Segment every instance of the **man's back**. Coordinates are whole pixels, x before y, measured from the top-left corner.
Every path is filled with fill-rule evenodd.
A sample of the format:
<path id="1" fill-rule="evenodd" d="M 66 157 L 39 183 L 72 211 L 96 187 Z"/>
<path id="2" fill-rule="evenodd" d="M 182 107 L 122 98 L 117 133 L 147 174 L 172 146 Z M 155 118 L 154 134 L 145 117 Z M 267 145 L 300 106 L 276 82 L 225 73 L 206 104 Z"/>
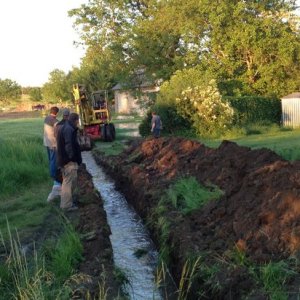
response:
<path id="1" fill-rule="evenodd" d="M 57 118 L 53 115 L 50 114 L 50 115 L 45 118 L 44 123 L 44 146 L 51 148 L 56 148 L 56 140 L 54 134 L 54 127 L 57 122 L 58 122 Z"/>
<path id="2" fill-rule="evenodd" d="M 152 118 L 152 122 L 151 120 L 152 126 L 154 123 L 154 129 L 160 129 L 161 127 L 161 120 L 159 116 L 157 115 L 153 115 Z"/>
<path id="3" fill-rule="evenodd" d="M 62 126 L 58 132 L 57 139 L 57 162 L 59 167 L 62 167 L 71 161 L 76 162 L 80 164 L 82 159 L 81 156 L 81 152 L 80 147 L 77 140 L 77 128 L 73 127 L 71 123 L 67 120 L 63 126 Z"/>

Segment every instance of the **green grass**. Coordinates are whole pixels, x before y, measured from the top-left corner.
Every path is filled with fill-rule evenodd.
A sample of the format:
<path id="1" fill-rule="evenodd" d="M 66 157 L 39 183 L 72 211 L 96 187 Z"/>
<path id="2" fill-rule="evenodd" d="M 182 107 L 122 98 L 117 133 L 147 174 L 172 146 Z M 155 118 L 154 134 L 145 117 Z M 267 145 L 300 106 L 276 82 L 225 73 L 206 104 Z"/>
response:
<path id="1" fill-rule="evenodd" d="M 271 262 L 265 265 L 260 268 L 260 273 L 261 281 L 263 285 L 264 289 L 268 294 L 271 300 L 282 300 L 289 299 L 284 287 L 288 279 L 294 274 L 289 267 L 283 260 L 279 262 Z"/>
<path id="2" fill-rule="evenodd" d="M 103 153 L 107 156 L 112 156 L 119 155 L 125 148 L 125 144 L 117 140 L 114 141 L 109 143 L 99 142 L 96 143 L 96 146 L 92 151 L 96 153 Z"/>
<path id="3" fill-rule="evenodd" d="M 42 140 L 43 128 L 43 121 L 40 117 L 35 119 L 26 119 L 0 120 L 0 211 L 2 212 L 0 216 L 0 229 L 3 233 L 4 237 L 7 237 L 6 222 L 6 217 L 10 223 L 11 228 L 16 228 L 22 237 L 27 236 L 41 224 L 49 213 L 50 207 L 46 202 L 47 196 L 51 189 L 52 180 L 49 175 L 47 154 Z"/>
<path id="4" fill-rule="evenodd" d="M 68 281 L 73 274 L 81 258 L 82 246 L 79 237 L 71 225 L 66 225 L 65 221 L 61 220 L 59 210 L 54 206 L 46 202 L 47 197 L 52 187 L 52 180 L 49 175 L 47 152 L 42 142 L 43 130 L 43 118 L 28 119 L 0 120 L 0 229 L 2 242 L 0 256 L 0 299 L 7 299 L 37 300 L 44 299 L 70 299 L 70 288 Z M 37 249 L 32 253 L 23 254 L 21 250 L 23 246 L 32 243 L 32 239 L 36 240 Z M 18 232 L 18 238 L 12 237 L 12 232 Z M 40 247 L 42 241 L 44 246 Z"/>
<path id="5" fill-rule="evenodd" d="M 49 251 L 49 256 L 51 257 L 50 264 L 50 269 L 55 276 L 57 281 L 58 279 L 62 284 L 64 280 L 72 275 L 74 268 L 77 264 L 82 258 L 81 253 L 82 255 L 83 249 L 78 234 L 74 231 L 73 227 L 64 223 L 61 225 L 64 226 L 64 232 L 58 241 L 54 248 Z"/>
<path id="6" fill-rule="evenodd" d="M 221 139 L 211 140 L 199 140 L 205 143 L 207 146 L 215 148 L 219 146 L 222 140 L 226 139 L 235 142 L 240 145 L 249 147 L 254 149 L 263 148 L 267 148 L 272 150 L 285 159 L 290 160 L 300 160 L 300 129 L 296 129 L 292 130 L 289 128 L 271 127 L 271 130 L 268 131 L 261 129 L 262 134 L 254 134 L 243 136 L 235 137 L 237 136 L 228 136 Z"/>
<path id="7" fill-rule="evenodd" d="M 107 156 L 112 156 L 119 155 L 126 147 L 126 141 L 128 141 L 132 139 L 134 139 L 134 135 L 138 130 L 138 129 L 134 127 L 137 123 L 141 122 L 139 118 L 135 117 L 134 119 L 117 120 L 113 120 L 114 125 L 115 124 L 122 124 L 129 125 L 129 129 L 127 128 L 118 128 L 118 126 L 116 126 L 116 137 L 114 141 L 112 142 L 108 142 L 98 141 L 95 143 L 95 147 L 93 151 L 100 152 L 104 153 Z M 130 125 L 134 125 L 133 126 L 133 128 L 130 128 Z"/>
<path id="8" fill-rule="evenodd" d="M 9 225 L 7 222 L 7 230 L 9 234 L 9 239 L 5 242 L 2 237 L 2 248 L 0 270 L 0 291 L 1 299 L 18 299 L 27 300 L 56 299 L 65 300 L 70 299 L 70 293 L 71 289 L 67 281 L 73 273 L 81 257 L 82 249 L 79 238 L 72 226 L 68 225 L 62 219 L 58 220 L 63 228 L 63 234 L 54 241 L 48 244 L 52 246 L 40 254 L 35 248 L 32 255 L 28 255 L 21 251 L 22 247 L 18 235 L 13 235 Z"/>
<path id="9" fill-rule="evenodd" d="M 188 177 L 186 178 L 182 178 L 169 188 L 167 192 L 167 196 L 168 200 L 172 203 L 173 207 L 179 210 L 184 214 L 187 214 L 193 211 L 201 208 L 210 201 L 219 199 L 223 194 L 221 190 L 215 186 L 203 186 L 199 184 L 195 177 Z"/>
<path id="10" fill-rule="evenodd" d="M 13 140 L 25 140 L 28 138 L 37 138 L 42 139 L 43 131 L 43 118 L 26 118 L 22 119 L 17 119 L 1 120 L 0 118 L 0 137 L 1 141 L 8 139 Z"/>

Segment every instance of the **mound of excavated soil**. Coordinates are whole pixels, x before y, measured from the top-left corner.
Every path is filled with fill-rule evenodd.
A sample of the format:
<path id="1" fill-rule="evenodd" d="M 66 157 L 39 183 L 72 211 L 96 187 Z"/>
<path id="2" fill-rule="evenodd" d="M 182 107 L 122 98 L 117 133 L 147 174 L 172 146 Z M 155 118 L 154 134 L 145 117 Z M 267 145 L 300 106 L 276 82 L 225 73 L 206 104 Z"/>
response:
<path id="1" fill-rule="evenodd" d="M 260 262 L 285 258 L 300 250 L 300 162 L 292 163 L 284 160 L 273 152 L 267 149 L 252 150 L 247 147 L 242 147 L 226 140 L 216 149 L 209 148 L 198 142 L 180 138 L 160 138 L 137 141 L 118 157 L 105 158 L 97 157 L 98 162 L 106 166 L 117 180 L 120 188 L 143 218 L 148 218 L 152 210 L 156 206 L 163 191 L 178 178 L 185 176 L 194 176 L 201 184 L 214 184 L 224 191 L 225 195 L 221 199 L 211 202 L 203 208 L 174 222 L 171 229 L 170 242 L 176 250 L 175 258 L 178 262 L 190 252 L 213 251 L 218 254 L 222 254 L 236 245 L 244 250 L 253 261 Z"/>

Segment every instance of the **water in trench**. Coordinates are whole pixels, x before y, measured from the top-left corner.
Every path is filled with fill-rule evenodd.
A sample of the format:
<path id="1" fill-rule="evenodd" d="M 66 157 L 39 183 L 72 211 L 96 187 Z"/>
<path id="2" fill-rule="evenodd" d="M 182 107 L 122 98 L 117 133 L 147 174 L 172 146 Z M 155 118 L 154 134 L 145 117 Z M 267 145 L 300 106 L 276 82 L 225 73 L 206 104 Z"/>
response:
<path id="1" fill-rule="evenodd" d="M 96 164 L 91 152 L 83 152 L 82 155 L 87 171 L 92 175 L 95 188 L 99 191 L 104 202 L 104 209 L 106 210 L 107 218 L 112 233 L 110 237 L 112 245 L 115 265 L 121 269 L 125 274 L 129 281 L 125 288 L 131 299 L 138 300 L 153 300 L 162 299 L 160 293 L 157 289 L 155 283 L 155 278 L 154 274 L 157 267 L 158 254 L 151 239 L 140 218 L 133 209 L 128 204 L 124 196 L 115 189 L 113 180 L 104 173 L 101 167 Z M 144 254 L 139 259 L 136 254 L 139 251 Z"/>

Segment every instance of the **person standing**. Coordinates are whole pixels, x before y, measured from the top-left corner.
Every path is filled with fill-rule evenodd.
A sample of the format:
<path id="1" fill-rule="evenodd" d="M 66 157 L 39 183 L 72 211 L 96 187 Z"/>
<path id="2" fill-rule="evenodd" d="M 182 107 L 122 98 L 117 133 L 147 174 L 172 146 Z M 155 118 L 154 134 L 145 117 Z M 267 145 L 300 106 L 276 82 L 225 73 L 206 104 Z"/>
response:
<path id="1" fill-rule="evenodd" d="M 54 134 L 55 138 L 57 138 L 58 132 L 68 119 L 70 114 L 70 110 L 68 108 L 64 108 L 66 109 L 63 109 L 62 114 L 62 120 L 56 123 L 54 129 Z"/>
<path id="2" fill-rule="evenodd" d="M 160 136 L 160 132 L 162 128 L 162 122 L 159 115 L 156 114 L 156 112 L 152 112 L 151 129 L 151 131 L 154 137 L 157 138 Z"/>
<path id="3" fill-rule="evenodd" d="M 63 209 L 68 211 L 77 209 L 78 207 L 75 205 L 74 200 L 76 193 L 77 175 L 78 167 L 82 162 L 82 158 L 81 153 L 80 146 L 78 142 L 77 136 L 79 121 L 79 115 L 75 113 L 71 113 L 68 119 L 58 132 L 57 139 L 57 164 L 60 169 L 61 167 L 63 180 L 62 184 L 61 199 L 60 207 Z"/>
<path id="4" fill-rule="evenodd" d="M 55 106 L 50 108 L 50 113 L 44 120 L 44 128 L 43 143 L 47 150 L 48 159 L 49 163 L 49 169 L 51 178 L 54 180 L 52 190 L 48 196 L 47 201 L 52 201 L 55 197 L 60 195 L 61 188 L 61 184 L 60 182 L 56 180 L 57 171 L 56 162 L 56 149 L 57 145 L 56 140 L 54 133 L 54 130 L 55 126 L 58 122 L 57 115 L 59 111 L 58 107 Z"/>

